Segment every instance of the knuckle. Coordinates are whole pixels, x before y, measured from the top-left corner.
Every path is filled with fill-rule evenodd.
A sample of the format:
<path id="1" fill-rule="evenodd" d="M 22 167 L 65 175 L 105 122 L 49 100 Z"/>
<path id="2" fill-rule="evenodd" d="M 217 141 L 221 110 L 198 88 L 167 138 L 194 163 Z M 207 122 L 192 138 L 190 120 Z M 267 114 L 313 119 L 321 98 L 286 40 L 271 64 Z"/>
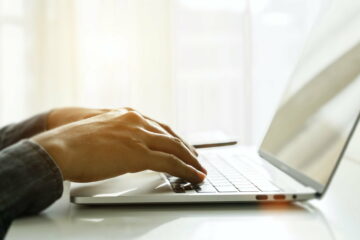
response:
<path id="1" fill-rule="evenodd" d="M 163 123 L 159 123 L 164 129 L 168 131 L 171 130 L 170 126 L 166 124 Z"/>
<path id="2" fill-rule="evenodd" d="M 127 111 L 129 112 L 125 113 L 125 117 L 129 119 L 131 121 L 139 121 L 143 119 L 143 118 L 138 112 L 134 111 Z"/>
<path id="3" fill-rule="evenodd" d="M 182 140 L 176 137 L 170 137 L 171 141 L 174 143 L 179 146 L 182 146 L 183 142 L 182 144 Z"/>
<path id="4" fill-rule="evenodd" d="M 125 137 L 126 142 L 130 144 L 129 145 L 133 148 L 137 148 L 135 149 L 138 150 L 142 148 L 144 146 L 142 146 L 143 144 L 139 139 L 133 136 L 131 136 L 126 138 Z"/>
<path id="5" fill-rule="evenodd" d="M 139 136 L 143 135 L 144 133 L 143 129 L 139 127 L 133 127 L 132 129 L 131 127 L 131 132 L 136 135 Z"/>
<path id="6" fill-rule="evenodd" d="M 136 109 L 135 109 L 131 107 L 127 107 L 123 108 L 126 109 L 128 111 L 132 111 L 136 112 Z"/>
<path id="7" fill-rule="evenodd" d="M 185 152 L 183 151 L 187 152 L 186 149 L 187 149 L 185 145 L 181 139 L 176 137 L 170 137 L 171 140 L 174 146 L 178 151 Z"/>
<path id="8" fill-rule="evenodd" d="M 104 113 L 109 112 L 113 110 L 111 109 L 106 108 L 102 108 L 98 110 L 102 113 Z"/>

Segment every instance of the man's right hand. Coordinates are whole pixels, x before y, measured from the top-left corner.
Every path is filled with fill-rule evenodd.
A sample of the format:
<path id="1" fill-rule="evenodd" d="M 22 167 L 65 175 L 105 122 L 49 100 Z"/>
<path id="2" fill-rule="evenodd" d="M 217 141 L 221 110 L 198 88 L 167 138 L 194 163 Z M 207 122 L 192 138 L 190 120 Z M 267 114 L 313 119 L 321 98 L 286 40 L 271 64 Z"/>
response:
<path id="1" fill-rule="evenodd" d="M 56 162 L 62 172 L 64 179 L 76 182 L 88 182 L 101 180 L 117 176 L 122 174 L 142 171 L 147 169 L 161 172 L 165 172 L 184 179 L 193 183 L 198 183 L 203 181 L 205 177 L 206 171 L 199 162 L 192 149 L 183 141 L 169 128 L 150 119 L 131 109 L 126 108 L 122 109 L 110 111 L 99 115 L 65 125 L 43 133 L 31 139 L 41 145 L 52 157 Z"/>

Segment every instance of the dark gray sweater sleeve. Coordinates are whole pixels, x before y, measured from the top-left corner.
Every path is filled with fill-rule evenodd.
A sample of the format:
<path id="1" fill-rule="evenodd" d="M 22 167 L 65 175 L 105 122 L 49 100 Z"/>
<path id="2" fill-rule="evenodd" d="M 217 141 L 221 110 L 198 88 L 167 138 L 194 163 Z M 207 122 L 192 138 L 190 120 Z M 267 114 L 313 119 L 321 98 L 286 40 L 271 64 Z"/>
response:
<path id="1" fill-rule="evenodd" d="M 5 148 L 23 139 L 26 139 L 44 131 L 46 131 L 47 127 L 47 121 L 48 111 L 34 116 L 21 122 L 8 125 L 0 129 L 0 150 Z"/>
<path id="2" fill-rule="evenodd" d="M 61 196 L 63 191 L 62 176 L 60 171 L 53 160 L 42 147 L 27 138 L 41 132 L 45 129 L 44 120 L 44 115 L 39 115 L 21 123 L 10 125 L 0 130 L 0 204 L 0 240 L 4 237 L 7 230 L 12 220 L 20 216 L 31 214 L 36 214 L 50 205 Z"/>

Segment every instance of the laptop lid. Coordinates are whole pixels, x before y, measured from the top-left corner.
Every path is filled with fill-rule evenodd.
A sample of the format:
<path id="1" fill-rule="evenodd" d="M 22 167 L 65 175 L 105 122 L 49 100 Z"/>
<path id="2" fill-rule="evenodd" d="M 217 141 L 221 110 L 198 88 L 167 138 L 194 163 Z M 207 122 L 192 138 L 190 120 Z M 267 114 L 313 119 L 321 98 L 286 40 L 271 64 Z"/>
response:
<path id="1" fill-rule="evenodd" d="M 275 114 L 258 153 L 265 159 L 302 183 L 315 189 L 320 197 L 325 192 L 353 133 L 360 116 L 360 14 L 360 1 L 335 0 L 321 20 L 314 28 L 301 59 L 293 75 L 284 97 Z"/>

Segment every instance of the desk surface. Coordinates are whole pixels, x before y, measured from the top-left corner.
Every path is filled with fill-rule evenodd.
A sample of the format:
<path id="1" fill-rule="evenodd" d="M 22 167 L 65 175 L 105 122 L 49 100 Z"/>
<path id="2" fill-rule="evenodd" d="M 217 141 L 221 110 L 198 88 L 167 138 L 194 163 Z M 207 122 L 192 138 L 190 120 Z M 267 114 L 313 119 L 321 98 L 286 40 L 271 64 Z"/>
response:
<path id="1" fill-rule="evenodd" d="M 7 239 L 136 239 L 197 239 L 276 239 L 360 239 L 360 209 L 359 205 L 360 193 L 360 162 L 347 158 L 341 163 L 340 167 L 328 192 L 322 200 L 314 200 L 304 203 L 280 205 L 266 204 L 259 205 L 255 204 L 188 205 L 129 206 L 87 207 L 70 204 L 68 200 L 68 190 L 61 199 L 40 215 L 19 219 L 14 222 L 7 235 Z"/>

